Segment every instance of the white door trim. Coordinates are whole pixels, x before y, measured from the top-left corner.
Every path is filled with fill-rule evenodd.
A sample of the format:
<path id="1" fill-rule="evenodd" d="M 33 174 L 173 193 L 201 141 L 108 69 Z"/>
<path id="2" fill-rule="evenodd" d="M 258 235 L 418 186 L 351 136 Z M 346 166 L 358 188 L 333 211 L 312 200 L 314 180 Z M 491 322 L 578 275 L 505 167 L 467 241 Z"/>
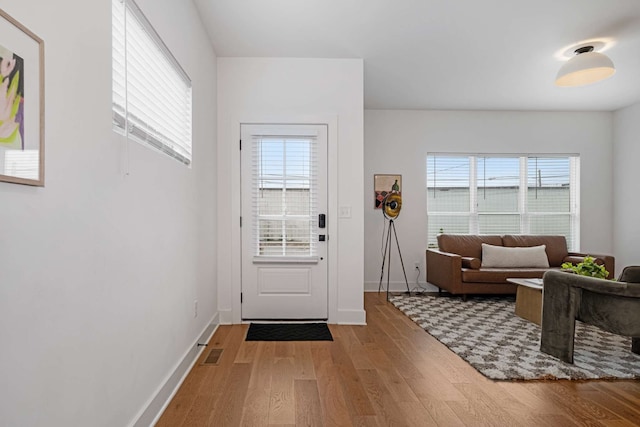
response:
<path id="1" fill-rule="evenodd" d="M 328 240 L 328 323 L 338 323 L 338 236 L 338 115 L 261 114 L 257 113 L 232 120 L 233 125 L 229 136 L 229 144 L 234 144 L 236 148 L 231 150 L 232 174 L 231 178 L 232 184 L 229 190 L 229 201 L 232 218 L 232 236 L 229 248 L 231 259 L 231 313 L 221 311 L 221 323 L 230 323 L 237 324 L 242 323 L 240 296 L 242 291 L 241 274 L 241 242 L 242 238 L 240 225 L 241 207 L 241 161 L 239 145 L 242 124 L 326 124 L 328 128 L 328 208 L 327 214 L 333 231 Z M 220 294 L 218 299 L 223 300 Z"/>

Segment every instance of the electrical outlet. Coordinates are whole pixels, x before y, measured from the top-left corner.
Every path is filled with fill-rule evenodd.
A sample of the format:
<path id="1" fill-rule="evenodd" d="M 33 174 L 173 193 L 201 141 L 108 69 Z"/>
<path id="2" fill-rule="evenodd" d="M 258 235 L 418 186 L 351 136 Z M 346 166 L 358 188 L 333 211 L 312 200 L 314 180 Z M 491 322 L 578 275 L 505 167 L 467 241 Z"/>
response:
<path id="1" fill-rule="evenodd" d="M 194 300 L 194 318 L 197 318 L 198 314 L 198 300 Z"/>
<path id="2" fill-rule="evenodd" d="M 418 269 L 420 268 L 420 261 L 415 261 L 414 264 L 415 268 Z"/>

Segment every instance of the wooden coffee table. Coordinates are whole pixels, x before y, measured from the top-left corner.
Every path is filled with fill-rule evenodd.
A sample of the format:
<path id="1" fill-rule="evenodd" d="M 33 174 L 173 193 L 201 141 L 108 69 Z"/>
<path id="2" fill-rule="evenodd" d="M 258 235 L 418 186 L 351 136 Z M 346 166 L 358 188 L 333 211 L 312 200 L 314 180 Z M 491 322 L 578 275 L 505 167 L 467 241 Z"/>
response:
<path id="1" fill-rule="evenodd" d="M 507 281 L 517 285 L 515 314 L 538 325 L 541 325 L 542 305 L 542 289 L 543 291 L 542 279 L 508 278 Z"/>

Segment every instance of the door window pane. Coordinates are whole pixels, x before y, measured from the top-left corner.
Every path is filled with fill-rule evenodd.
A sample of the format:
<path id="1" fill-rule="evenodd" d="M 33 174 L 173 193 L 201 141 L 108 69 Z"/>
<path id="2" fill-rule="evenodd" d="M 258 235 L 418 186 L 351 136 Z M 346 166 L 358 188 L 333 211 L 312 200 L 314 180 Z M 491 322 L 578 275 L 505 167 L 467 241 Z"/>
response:
<path id="1" fill-rule="evenodd" d="M 316 235 L 317 204 L 315 200 L 317 178 L 314 164 L 316 153 L 316 138 L 276 137 L 255 137 L 253 143 L 255 164 L 253 177 L 254 199 L 256 226 L 256 255 L 277 256 L 314 256 L 316 252 L 316 243 L 312 236 Z"/>

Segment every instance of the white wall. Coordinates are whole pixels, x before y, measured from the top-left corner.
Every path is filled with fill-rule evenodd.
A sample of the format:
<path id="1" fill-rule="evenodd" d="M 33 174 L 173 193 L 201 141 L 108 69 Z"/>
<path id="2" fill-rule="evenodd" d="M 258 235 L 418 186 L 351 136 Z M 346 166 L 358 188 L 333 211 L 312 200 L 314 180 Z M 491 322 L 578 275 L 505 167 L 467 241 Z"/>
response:
<path id="1" fill-rule="evenodd" d="M 365 115 L 365 285 L 367 290 L 377 290 L 381 271 L 383 220 L 381 211 L 373 208 L 373 175 L 382 173 L 402 174 L 403 208 L 395 225 L 410 286 L 414 287 L 416 276 L 414 262 L 419 260 L 421 272 L 420 281 L 425 282 L 425 254 L 427 235 L 426 206 L 426 157 L 428 152 L 471 153 L 579 153 L 581 158 L 581 250 L 601 253 L 612 253 L 612 113 L 447 111 L 406 111 L 366 110 Z M 391 289 L 403 290 L 405 286 L 396 248 L 392 248 Z M 386 286 L 386 273 L 382 284 Z"/>
<path id="2" fill-rule="evenodd" d="M 193 81 L 194 160 L 192 169 L 134 142 L 130 146 L 130 175 L 125 177 L 120 169 L 125 151 L 122 139 L 111 130 L 111 2 L 75 0 L 45 1 L 6 0 L 1 7 L 45 40 L 46 96 L 46 185 L 43 189 L 0 182 L 0 382 L 0 426 L 123 426 L 133 423 L 214 317 L 217 305 L 214 197 L 216 190 L 215 142 L 216 138 L 215 57 L 192 4 L 179 0 L 137 0 L 141 7 Z M 194 318 L 193 300 L 199 299 L 199 316 Z"/>
<path id="3" fill-rule="evenodd" d="M 640 215 L 640 200 L 637 196 L 640 179 L 640 170 L 638 164 L 640 157 L 640 103 L 614 112 L 614 150 L 613 161 L 614 191 L 614 251 L 616 258 L 616 262 L 619 272 L 624 266 L 633 265 L 640 265 L 640 223 L 638 219 Z"/>
<path id="4" fill-rule="evenodd" d="M 218 58 L 218 166 L 219 174 L 218 193 L 228 195 L 229 203 L 219 204 L 218 215 L 219 245 L 218 264 L 231 267 L 218 270 L 220 320 L 237 323 L 241 320 L 240 293 L 240 153 L 238 147 L 240 124 L 255 122 L 329 122 L 329 213 L 328 217 L 329 239 L 329 323 L 363 323 L 365 319 L 363 307 L 363 94 L 363 61 L 357 59 Z M 351 218 L 337 218 L 338 206 L 351 207 Z"/>

